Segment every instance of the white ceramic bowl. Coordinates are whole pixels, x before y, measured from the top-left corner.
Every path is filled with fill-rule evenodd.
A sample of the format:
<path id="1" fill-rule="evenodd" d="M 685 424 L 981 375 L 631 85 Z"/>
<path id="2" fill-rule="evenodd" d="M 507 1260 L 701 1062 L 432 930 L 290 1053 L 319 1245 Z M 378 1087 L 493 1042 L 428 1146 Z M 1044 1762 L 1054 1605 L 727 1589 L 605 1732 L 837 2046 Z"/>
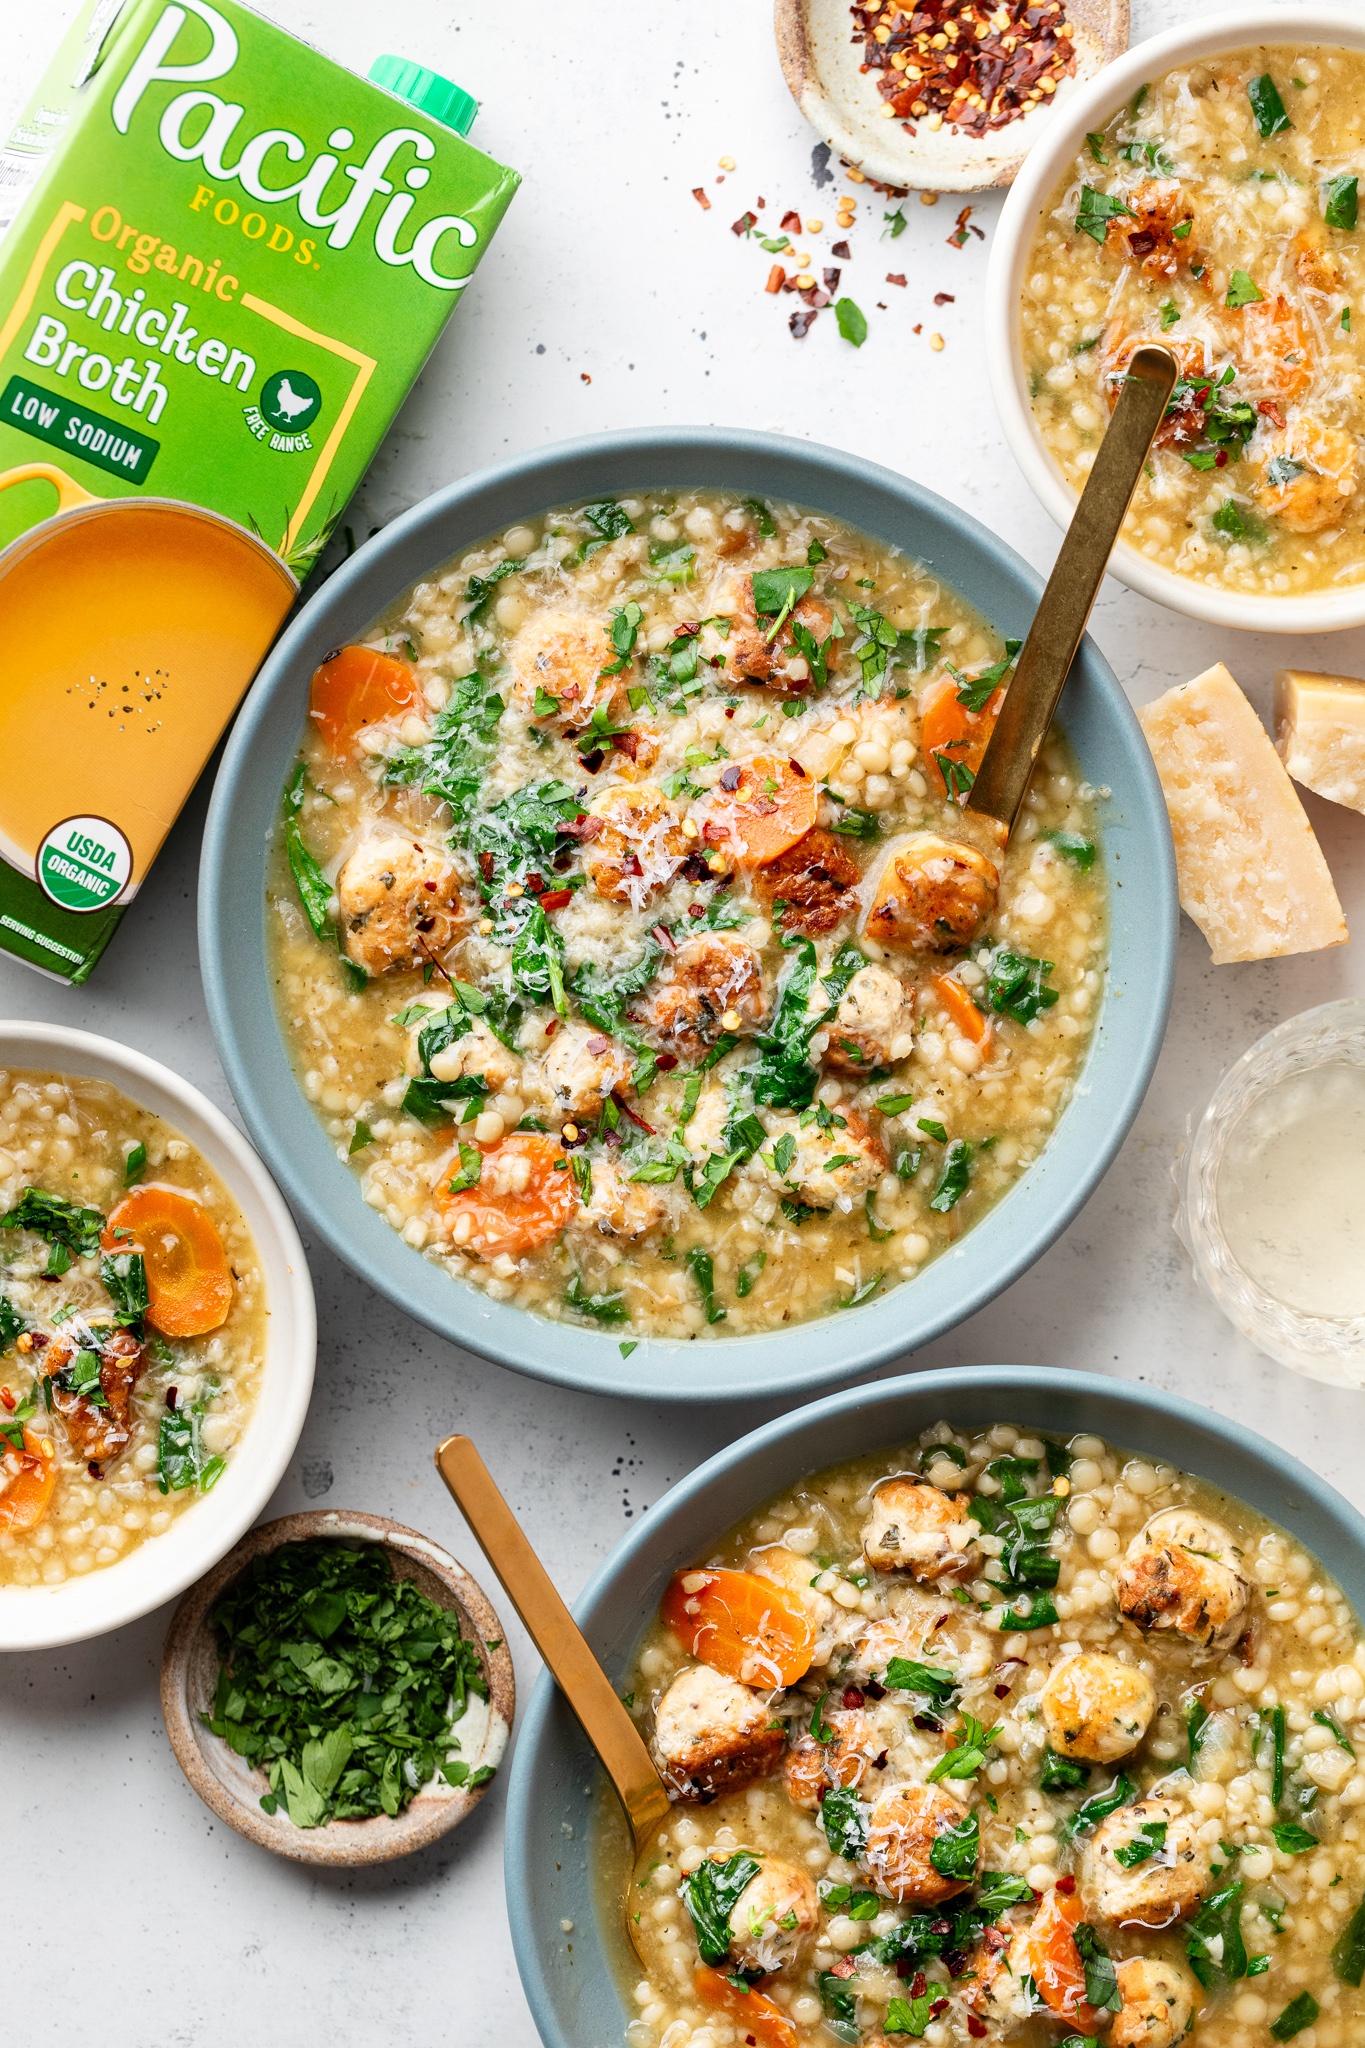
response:
<path id="1" fill-rule="evenodd" d="M 86 1639 L 124 1625 L 176 1596 L 224 1557 L 264 1509 L 293 1455 L 303 1428 L 313 1381 L 316 1345 L 315 1299 L 303 1249 L 288 1210 L 264 1166 L 239 1132 L 202 1094 L 165 1067 L 113 1041 L 64 1027 L 25 1021 L 0 1021 L 0 1067 L 83 1075 L 106 1081 L 167 1122 L 200 1151 L 235 1199 L 255 1243 L 265 1283 L 268 1311 L 265 1368 L 256 1407 L 215 1488 L 177 1517 L 163 1535 L 149 1539 L 116 1564 L 54 1586 L 0 1588 L 0 1650 L 33 1650 Z"/>
<path id="2" fill-rule="evenodd" d="M 1039 221 L 1088 132 L 1102 129 L 1115 110 L 1143 84 L 1175 68 L 1227 50 L 1306 41 L 1365 49 L 1365 9 L 1259 4 L 1235 11 L 1199 12 L 1191 22 L 1145 41 L 1114 62 L 1056 110 L 1051 124 L 1033 147 L 1007 198 L 996 233 L 987 279 L 986 332 L 988 370 L 993 396 L 1007 439 L 1036 496 L 1059 525 L 1068 525 L 1078 500 L 1044 443 L 1032 413 L 1018 339 L 1021 288 Z M 1282 598 L 1217 588 L 1162 568 L 1121 539 L 1111 556 L 1111 571 L 1134 590 L 1185 615 L 1244 630 L 1289 633 L 1340 630 L 1365 624 L 1365 579 L 1349 589 Z"/>

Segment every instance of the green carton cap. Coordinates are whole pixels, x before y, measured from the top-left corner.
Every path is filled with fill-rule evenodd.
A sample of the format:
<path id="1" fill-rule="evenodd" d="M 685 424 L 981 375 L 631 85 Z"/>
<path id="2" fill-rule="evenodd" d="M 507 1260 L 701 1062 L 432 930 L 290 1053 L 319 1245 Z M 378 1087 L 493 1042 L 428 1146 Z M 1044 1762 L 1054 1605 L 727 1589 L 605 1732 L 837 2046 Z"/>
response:
<path id="1" fill-rule="evenodd" d="M 394 55 L 380 55 L 371 66 L 368 75 L 370 80 L 405 100 L 462 136 L 467 135 L 477 115 L 479 102 L 457 85 L 426 68 Z"/>

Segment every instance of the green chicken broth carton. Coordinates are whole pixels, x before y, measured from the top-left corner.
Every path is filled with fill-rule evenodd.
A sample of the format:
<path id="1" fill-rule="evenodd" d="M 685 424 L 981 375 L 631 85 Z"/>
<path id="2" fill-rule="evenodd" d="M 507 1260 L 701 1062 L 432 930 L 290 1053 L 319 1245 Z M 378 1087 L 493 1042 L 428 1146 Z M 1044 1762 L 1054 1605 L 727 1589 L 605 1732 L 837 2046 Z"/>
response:
<path id="1" fill-rule="evenodd" d="M 519 178 L 462 140 L 476 107 L 459 89 L 414 65 L 383 57 L 367 83 L 231 0 L 104 0 L 86 7 L 0 159 L 0 825 L 0 948 L 73 983 L 85 979 L 138 885 L 510 202 Z"/>

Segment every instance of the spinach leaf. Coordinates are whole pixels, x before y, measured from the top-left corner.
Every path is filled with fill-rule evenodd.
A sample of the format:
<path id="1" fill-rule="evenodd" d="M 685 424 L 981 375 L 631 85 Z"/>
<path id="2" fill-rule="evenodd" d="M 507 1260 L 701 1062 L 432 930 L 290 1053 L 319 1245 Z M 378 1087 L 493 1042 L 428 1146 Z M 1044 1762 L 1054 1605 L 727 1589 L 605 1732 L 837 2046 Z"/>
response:
<path id="1" fill-rule="evenodd" d="M 967 1191 L 971 1178 L 972 1146 L 964 1139 L 954 1139 L 948 1146 L 945 1153 L 940 1176 L 928 1205 L 932 1211 L 948 1213 Z"/>
<path id="2" fill-rule="evenodd" d="M 988 977 L 985 990 L 987 1004 L 997 1014 L 1007 1015 L 1021 1024 L 1029 1024 L 1059 1000 L 1058 991 L 1044 987 L 1044 978 L 1053 971 L 1053 963 L 1018 953 L 1008 946 L 1000 946 L 988 960 Z"/>
<path id="3" fill-rule="evenodd" d="M 147 1165 L 147 1149 L 145 1143 L 139 1142 L 132 1147 L 125 1160 L 124 1173 L 124 1186 L 132 1186 L 141 1179 Z"/>
<path id="4" fill-rule="evenodd" d="M 870 1808 L 862 1803 L 852 1788 L 834 1787 L 827 1794 L 820 1808 L 819 1819 L 831 1851 L 848 1861 L 855 1862 L 867 1843 Z"/>
<path id="5" fill-rule="evenodd" d="M 100 1269 L 101 1281 L 114 1303 L 119 1323 L 139 1335 L 150 1304 L 145 1262 L 142 1254 L 134 1252 L 117 1252 L 102 1257 Z"/>
<path id="6" fill-rule="evenodd" d="M 401 1105 L 404 1112 L 433 1128 L 454 1120 L 463 1124 L 472 1121 L 483 1107 L 489 1091 L 482 1076 L 463 1076 L 450 1083 L 420 1077 L 409 1080 Z"/>
<path id="7" fill-rule="evenodd" d="M 1097 243 L 1104 243 L 1110 219 L 1120 216 L 1134 217 L 1131 208 L 1119 197 L 1086 186 L 1082 188 L 1075 224 L 1076 231 L 1087 235 Z"/>
<path id="8" fill-rule="evenodd" d="M 962 676 L 948 663 L 949 672 L 958 681 L 957 700 L 971 713 L 982 713 L 997 689 L 1013 667 L 1015 659 L 1022 645 L 1021 640 L 1008 638 L 1005 655 L 973 677 Z"/>
<path id="9" fill-rule="evenodd" d="M 681 1887 L 684 1903 L 693 1922 L 701 1960 L 708 1965 L 714 1965 L 727 1957 L 730 1939 L 729 1919 L 732 1911 L 746 1887 L 760 1871 L 761 1865 L 757 1858 L 745 1851 L 738 1851 L 720 1863 L 707 1858 L 684 1880 Z"/>
<path id="10" fill-rule="evenodd" d="M 1044 1751 L 1040 1772 L 1040 1788 L 1048 1793 L 1078 1789 L 1087 1783 L 1090 1773 L 1088 1765 L 1049 1749 Z"/>
<path id="11" fill-rule="evenodd" d="M 754 611 L 760 618 L 785 617 L 811 588 L 814 580 L 812 571 L 803 565 L 755 572 L 751 580 Z"/>
<path id="12" fill-rule="evenodd" d="M 1365 1977 L 1365 1899 L 1347 1923 L 1330 1952 L 1333 1971 L 1341 1981 L 1357 1988 Z"/>
<path id="13" fill-rule="evenodd" d="M 694 1247 L 686 1254 L 686 1263 L 698 1284 L 708 1325 L 714 1325 L 726 1319 L 727 1311 L 716 1302 L 713 1260 L 711 1254 L 699 1247 Z"/>
<path id="14" fill-rule="evenodd" d="M 1268 139 L 1292 126 L 1280 93 L 1270 73 L 1266 72 L 1249 82 L 1247 90 L 1259 135 L 1263 139 Z"/>
<path id="15" fill-rule="evenodd" d="M 1277 1846 L 1284 1853 L 1296 1855 L 1306 1853 L 1321 1846 L 1319 1838 L 1294 1821 L 1272 1823 L 1271 1831 Z"/>
<path id="16" fill-rule="evenodd" d="M 224 1470 L 226 1461 L 222 1456 L 206 1454 L 202 1439 L 202 1416 L 206 1403 L 201 1401 L 188 1408 L 179 1408 L 163 1413 L 158 1432 L 157 1485 L 162 1495 L 196 1486 L 202 1492 L 208 1492 Z"/>
<path id="17" fill-rule="evenodd" d="M 888 1690 L 908 1691 L 923 1696 L 935 1707 L 945 1707 L 958 1692 L 960 1680 L 948 1670 L 901 1657 L 892 1657 L 886 1667 L 882 1680 Z"/>
<path id="18" fill-rule="evenodd" d="M 1004 1608 L 999 1626 L 1002 1632 L 1025 1632 L 1035 1628 L 1054 1624 L 1060 1619 L 1050 1592 L 1043 1591 L 1028 1598 L 1022 1597 Z"/>
<path id="19" fill-rule="evenodd" d="M 458 1724 L 472 1696 L 487 1697 L 478 1650 L 462 1636 L 457 1616 L 433 1603 L 409 1580 L 395 1580 L 383 1547 L 369 1544 L 354 1548 L 319 1540 L 287 1545 L 252 1562 L 210 1614 L 221 1656 L 213 1709 L 203 1717 L 210 1729 L 268 1777 L 271 1788 L 261 1802 L 268 1812 L 283 1803 L 297 1826 L 314 1826 L 333 1818 L 360 1819 L 381 1811 L 395 1817 L 435 1777 L 455 1786 L 485 1783 L 492 1772 L 458 1757 Z"/>
<path id="20" fill-rule="evenodd" d="M 1118 1985 L 1115 1967 L 1090 1922 L 1081 1922 L 1074 1931 L 1074 1939 L 1084 1967 L 1086 2002 L 1098 2011 L 1120 2012 L 1124 2003 Z"/>
<path id="21" fill-rule="evenodd" d="M 1057 830 L 1044 833 L 1041 838 L 1053 845 L 1057 852 L 1083 872 L 1089 872 L 1093 866 L 1096 855 L 1095 844 L 1081 835 L 1070 831 Z"/>
<path id="22" fill-rule="evenodd" d="M 1115 1860 L 1125 1869 L 1133 1868 L 1148 1860 L 1165 1848 L 1168 1824 L 1164 1822 L 1146 1822 L 1140 1826 L 1135 1836 L 1115 1850 Z"/>
<path id="23" fill-rule="evenodd" d="M 1346 231 L 1354 231 L 1358 221 L 1358 177 L 1354 175 L 1341 175 L 1331 179 L 1323 188 L 1323 219 L 1329 227 Z"/>
<path id="24" fill-rule="evenodd" d="M 585 1289 L 581 1276 L 575 1272 L 564 1295 L 567 1304 L 603 1323 L 618 1323 L 627 1319 L 628 1314 L 623 1291 L 612 1293 L 590 1293 Z"/>
<path id="25" fill-rule="evenodd" d="M 18 1337 L 28 1331 L 29 1325 L 25 1318 L 21 1315 L 7 1295 L 0 1293 L 0 1356 L 10 1350 L 16 1342 Z"/>
<path id="26" fill-rule="evenodd" d="M 505 704 L 476 671 L 456 683 L 450 700 L 433 722 L 431 739 L 418 748 L 404 748 L 387 762 L 383 776 L 385 786 L 413 786 L 448 806 L 457 827 L 466 823 L 476 805 Z"/>
<path id="27" fill-rule="evenodd" d="M 300 760 L 291 775 L 285 789 L 285 850 L 300 902 L 315 936 L 325 940 L 332 936 L 330 907 L 332 888 L 321 867 L 304 842 L 298 815 L 302 806 L 306 773 L 305 764 Z"/>
<path id="28" fill-rule="evenodd" d="M 1271 1795 L 1272 1803 L 1278 1807 L 1283 1797 L 1285 1774 L 1285 1755 L 1287 1736 L 1287 1713 L 1282 1705 L 1258 1713 L 1253 1741 L 1253 1760 L 1258 1768 L 1268 1768 L 1263 1760 L 1267 1746 L 1270 1754 Z"/>
<path id="29" fill-rule="evenodd" d="M 656 976 L 666 950 L 652 937 L 647 937 L 640 957 L 615 977 L 606 976 L 594 963 L 584 961 L 576 971 L 569 986 L 579 1010 L 601 1031 L 613 1036 L 622 1034 L 623 1014 L 630 1002 L 645 989 Z"/>
<path id="30" fill-rule="evenodd" d="M 1315 1998 L 1306 1991 L 1302 1991 L 1287 2005 L 1270 2025 L 1269 2032 L 1276 2042 L 1286 2042 L 1314 2023 L 1320 2015 L 1321 2008 Z"/>
<path id="31" fill-rule="evenodd" d="M 977 1815 L 974 1811 L 967 1814 L 959 1825 L 939 1832 L 931 1843 L 929 1859 L 932 1866 L 940 1875 L 952 1879 L 970 1879 L 975 1875 L 980 1846 Z"/>
<path id="32" fill-rule="evenodd" d="M 1247 1976 L 1248 1958 L 1241 1928 L 1241 1912 L 1244 1884 L 1237 1882 L 1224 1887 L 1205 1900 L 1189 1924 L 1186 1957 L 1204 1989 L 1213 1990 L 1223 1981 L 1237 1981 Z"/>
<path id="33" fill-rule="evenodd" d="M 637 532 L 634 523 L 619 502 L 613 499 L 605 499 L 585 505 L 582 509 L 582 516 L 593 528 L 599 539 L 589 544 L 584 553 L 592 552 L 598 546 Z"/>
<path id="34" fill-rule="evenodd" d="M 1082 1803 L 1075 1813 L 1062 1823 L 1058 1831 L 1064 1843 L 1071 1844 L 1120 1808 L 1138 1798 L 1138 1786 L 1125 1774 L 1120 1772 L 1105 1791 L 1094 1795 Z"/>
<path id="35" fill-rule="evenodd" d="M 1000 1731 L 1000 1723 L 987 1728 L 970 1714 L 964 1713 L 956 1746 L 948 1749 L 927 1774 L 927 1783 L 934 1783 L 944 1779 L 963 1780 L 973 1778 L 985 1763 L 987 1751 Z"/>
<path id="36" fill-rule="evenodd" d="M 471 574 L 466 589 L 466 596 L 470 609 L 464 616 L 471 619 L 476 618 L 493 594 L 498 584 L 511 576 L 520 572 L 525 566 L 525 558 L 508 558 L 493 566 L 486 575 Z"/>
<path id="37" fill-rule="evenodd" d="M 829 1971 L 820 1971 L 817 1978 L 824 2018 L 825 2030 L 848 2048 L 855 2048 L 862 2039 L 862 2032 L 858 2023 L 856 2001 L 851 1980 L 842 1978 Z"/>

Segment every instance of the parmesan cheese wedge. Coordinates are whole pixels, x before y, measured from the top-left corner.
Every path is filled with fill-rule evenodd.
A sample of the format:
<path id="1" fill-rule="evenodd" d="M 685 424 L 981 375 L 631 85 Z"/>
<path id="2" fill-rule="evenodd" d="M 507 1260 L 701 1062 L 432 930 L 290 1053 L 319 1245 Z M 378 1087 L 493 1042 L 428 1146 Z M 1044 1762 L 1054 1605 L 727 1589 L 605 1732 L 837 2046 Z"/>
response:
<path id="1" fill-rule="evenodd" d="M 1346 943 L 1349 935 L 1326 862 L 1284 767 L 1252 707 L 1227 669 L 1221 663 L 1139 710 L 1138 717 L 1153 754 L 1172 823 L 1181 906 L 1206 935 L 1216 964 L 1288 955 Z"/>
<path id="2" fill-rule="evenodd" d="M 1290 776 L 1327 800 L 1365 812 L 1365 681 L 1327 674 L 1282 670 L 1275 677 L 1274 711 L 1277 749 Z"/>

